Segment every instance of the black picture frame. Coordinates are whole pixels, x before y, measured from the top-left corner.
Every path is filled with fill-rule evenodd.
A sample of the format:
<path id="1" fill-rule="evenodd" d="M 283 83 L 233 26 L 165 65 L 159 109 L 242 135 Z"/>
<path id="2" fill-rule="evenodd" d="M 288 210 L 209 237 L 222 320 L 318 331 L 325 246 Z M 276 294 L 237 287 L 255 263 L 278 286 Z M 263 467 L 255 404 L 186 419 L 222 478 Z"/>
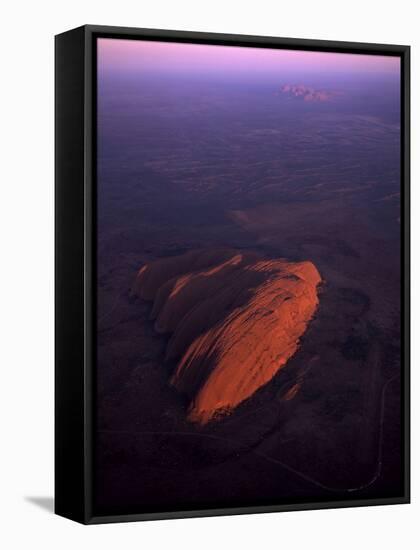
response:
<path id="1" fill-rule="evenodd" d="M 271 512 L 406 503 L 410 501 L 410 46 L 234 35 L 87 25 L 55 36 L 55 137 L 55 348 L 55 513 L 85 524 Z M 95 278 L 96 210 L 96 132 L 95 128 L 96 106 L 96 40 L 100 37 L 128 38 L 166 41 L 319 51 L 374 54 L 401 56 L 401 151 L 402 297 L 402 400 L 404 471 L 404 491 L 399 497 L 259 506 L 171 511 L 163 513 L 97 516 L 92 507 L 92 449 L 94 407 L 95 323 L 96 300 L 94 284 Z"/>

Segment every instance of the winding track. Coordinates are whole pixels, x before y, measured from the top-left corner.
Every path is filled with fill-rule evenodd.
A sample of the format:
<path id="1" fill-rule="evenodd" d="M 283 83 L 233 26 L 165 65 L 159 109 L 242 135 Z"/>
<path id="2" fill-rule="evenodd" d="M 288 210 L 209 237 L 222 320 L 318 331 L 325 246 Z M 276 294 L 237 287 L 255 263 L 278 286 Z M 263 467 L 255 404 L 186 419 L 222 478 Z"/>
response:
<path id="1" fill-rule="evenodd" d="M 251 452 L 261 457 L 270 462 L 278 465 L 308 482 L 327 491 L 334 493 L 341 493 L 344 491 L 349 493 L 363 490 L 372 485 L 380 477 L 382 470 L 383 438 L 383 424 L 385 412 L 386 394 L 388 387 L 393 381 L 399 377 L 399 373 L 384 382 L 381 392 L 381 409 L 379 426 L 378 453 L 376 468 L 372 478 L 366 483 L 362 485 L 345 489 L 329 486 L 277 459 L 255 449 L 251 449 Z M 122 430 L 98 430 L 99 433 L 107 433 L 137 435 L 157 435 L 174 436 L 199 437 L 227 442 L 243 443 L 235 439 L 222 437 L 209 434 L 203 434 L 190 432 L 174 431 L 144 431 Z"/>

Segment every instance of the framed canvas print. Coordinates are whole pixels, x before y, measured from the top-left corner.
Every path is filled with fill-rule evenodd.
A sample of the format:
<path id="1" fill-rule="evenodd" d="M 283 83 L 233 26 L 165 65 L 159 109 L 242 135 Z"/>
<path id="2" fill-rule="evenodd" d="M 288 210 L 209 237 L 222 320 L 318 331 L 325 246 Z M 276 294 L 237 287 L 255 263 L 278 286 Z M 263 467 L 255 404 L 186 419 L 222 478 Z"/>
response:
<path id="1" fill-rule="evenodd" d="M 86 523 L 402 503 L 409 503 L 409 46 L 367 44 L 89 26 L 85 26 L 56 36 L 56 514 Z"/>

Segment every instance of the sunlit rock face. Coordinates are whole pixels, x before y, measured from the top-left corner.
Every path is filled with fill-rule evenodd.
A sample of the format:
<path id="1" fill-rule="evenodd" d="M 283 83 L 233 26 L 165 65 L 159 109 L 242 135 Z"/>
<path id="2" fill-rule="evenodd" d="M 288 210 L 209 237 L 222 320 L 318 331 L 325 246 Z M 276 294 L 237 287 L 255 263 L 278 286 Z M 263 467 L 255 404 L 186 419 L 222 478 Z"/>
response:
<path id="1" fill-rule="evenodd" d="M 187 418 L 202 425 L 229 413 L 261 387 L 271 380 L 297 350 L 299 342 L 318 306 L 317 286 L 322 280 L 314 264 L 308 261 L 293 263 L 282 260 L 265 260 L 255 254 L 223 249 L 192 251 L 180 256 L 158 260 L 141 267 L 135 283 L 135 291 L 141 298 L 153 301 L 152 315 L 157 333 L 171 333 L 166 352 L 166 359 L 176 360 L 176 367 L 171 379 L 171 384 L 191 399 Z"/>

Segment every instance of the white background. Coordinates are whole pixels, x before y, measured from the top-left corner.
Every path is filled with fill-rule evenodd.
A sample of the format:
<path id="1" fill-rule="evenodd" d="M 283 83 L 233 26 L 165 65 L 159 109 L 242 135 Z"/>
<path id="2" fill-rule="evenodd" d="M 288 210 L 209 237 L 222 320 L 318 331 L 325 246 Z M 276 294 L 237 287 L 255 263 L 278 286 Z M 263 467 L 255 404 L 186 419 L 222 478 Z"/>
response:
<path id="1" fill-rule="evenodd" d="M 196 549 L 271 548 L 374 548 L 419 548 L 419 409 L 420 383 L 417 371 L 419 304 L 419 260 L 417 243 L 420 229 L 419 218 L 414 217 L 412 226 L 413 250 L 413 305 L 412 408 L 413 440 L 412 505 L 198 519 L 84 527 L 51 514 L 53 487 L 53 35 L 86 23 L 339 40 L 410 44 L 412 48 L 412 202 L 415 213 L 418 203 L 419 106 L 419 31 L 415 0 L 354 0 L 347 2 L 336 0 L 238 0 L 150 0 L 146 2 L 122 0 L 61 1 L 29 0 L 4 3 L 2 9 L 0 84 L 1 164 L 0 234 L 1 244 L 0 293 L 1 328 L 0 443 L 0 546 L 5 549 L 26 548 L 168 548 Z"/>

